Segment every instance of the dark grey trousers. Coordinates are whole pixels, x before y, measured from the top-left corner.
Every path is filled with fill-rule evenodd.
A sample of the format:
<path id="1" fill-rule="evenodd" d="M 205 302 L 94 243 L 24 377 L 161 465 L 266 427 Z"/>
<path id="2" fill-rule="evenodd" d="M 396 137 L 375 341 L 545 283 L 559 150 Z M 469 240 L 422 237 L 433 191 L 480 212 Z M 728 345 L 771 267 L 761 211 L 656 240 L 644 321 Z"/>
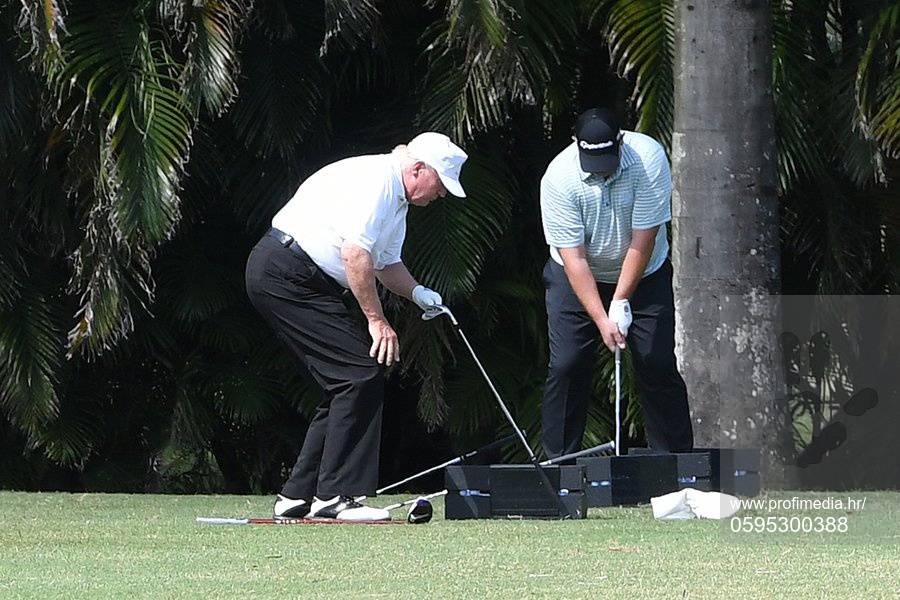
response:
<path id="1" fill-rule="evenodd" d="M 667 260 L 660 269 L 642 279 L 630 300 L 633 316 L 627 339 L 632 358 L 644 418 L 646 438 L 651 448 L 669 451 L 689 450 L 693 445 L 692 425 L 689 414 L 686 386 L 678 371 L 674 351 L 674 305 L 671 263 Z M 586 422 L 593 372 L 598 350 L 602 344 L 600 334 L 571 287 L 563 267 L 550 258 L 543 271 L 548 319 L 550 359 L 542 406 L 542 440 L 545 453 L 550 458 L 580 450 Z M 601 298 L 607 310 L 615 290 L 615 284 L 597 283 Z"/>
<path id="2" fill-rule="evenodd" d="M 308 428 L 302 447 L 290 477 L 282 489 L 282 494 L 295 499 L 328 498 L 338 495 L 373 495 L 377 486 L 384 387 L 382 367 L 369 354 L 371 343 L 362 322 L 352 314 L 343 299 L 344 288 L 326 274 L 298 247 L 288 248 L 267 233 L 254 248 L 249 257 L 245 273 L 247 292 L 253 305 L 281 340 L 296 354 L 325 392 L 325 397 Z"/>

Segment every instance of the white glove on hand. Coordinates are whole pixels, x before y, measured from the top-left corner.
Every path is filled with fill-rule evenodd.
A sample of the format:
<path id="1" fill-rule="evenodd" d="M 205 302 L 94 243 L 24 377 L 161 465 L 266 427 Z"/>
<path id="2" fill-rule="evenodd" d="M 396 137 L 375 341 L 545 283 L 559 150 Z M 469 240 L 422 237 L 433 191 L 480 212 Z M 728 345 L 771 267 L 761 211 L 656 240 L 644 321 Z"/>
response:
<path id="1" fill-rule="evenodd" d="M 443 304 L 442 297 L 435 291 L 421 285 L 417 285 L 412 291 L 412 301 L 418 305 L 422 310 L 426 310 L 429 307 Z"/>
<path id="2" fill-rule="evenodd" d="M 611 302 L 608 315 L 610 320 L 616 323 L 620 332 L 623 336 L 627 336 L 628 330 L 632 322 L 632 314 L 629 301 L 625 298 L 620 300 L 614 300 Z"/>

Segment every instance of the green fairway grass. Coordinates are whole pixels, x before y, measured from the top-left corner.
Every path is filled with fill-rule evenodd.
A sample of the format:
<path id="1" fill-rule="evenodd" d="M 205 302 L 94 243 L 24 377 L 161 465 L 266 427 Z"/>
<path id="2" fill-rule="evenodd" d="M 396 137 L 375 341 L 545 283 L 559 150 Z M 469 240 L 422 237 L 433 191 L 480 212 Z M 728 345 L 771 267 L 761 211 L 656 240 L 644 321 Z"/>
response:
<path id="1" fill-rule="evenodd" d="M 874 492 L 834 493 L 830 496 L 866 498 L 865 508 L 851 511 L 780 511 L 778 515 L 847 516 L 847 533 L 751 534 L 731 533 L 728 521 L 654 521 L 649 507 L 592 509 L 586 521 L 444 521 L 441 499 L 435 502 L 435 520 L 428 525 L 370 526 L 221 526 L 196 524 L 196 516 L 270 516 L 270 497 L 125 495 L 2 492 L 0 496 L 0 596 L 6 598 L 173 598 L 188 597 L 221 598 L 728 598 L 885 598 L 900 597 L 900 493 Z M 777 497 L 826 497 L 822 495 L 782 493 Z M 745 511 L 742 516 L 770 516 L 776 513 Z M 384 505 L 400 497 L 385 497 L 371 503 Z"/>

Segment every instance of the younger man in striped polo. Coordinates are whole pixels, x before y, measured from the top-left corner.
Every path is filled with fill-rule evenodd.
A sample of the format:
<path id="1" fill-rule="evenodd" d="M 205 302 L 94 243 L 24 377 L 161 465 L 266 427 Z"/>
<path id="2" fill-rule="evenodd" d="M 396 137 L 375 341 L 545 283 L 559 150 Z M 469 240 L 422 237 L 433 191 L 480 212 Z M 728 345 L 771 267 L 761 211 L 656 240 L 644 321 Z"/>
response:
<path id="1" fill-rule="evenodd" d="M 666 452 L 692 449 L 693 437 L 685 384 L 677 368 L 674 352 L 674 308 L 671 265 L 665 223 L 671 220 L 671 176 L 665 152 L 658 142 L 640 133 L 620 130 L 616 117 L 606 109 L 591 109 L 581 114 L 576 121 L 575 140 L 550 163 L 541 183 L 541 206 L 544 233 L 551 255 L 543 271 L 549 327 L 550 361 L 542 408 L 544 451 L 550 458 L 580 450 L 599 337 L 610 350 L 630 346 L 644 418 L 646 437 L 650 447 Z"/>

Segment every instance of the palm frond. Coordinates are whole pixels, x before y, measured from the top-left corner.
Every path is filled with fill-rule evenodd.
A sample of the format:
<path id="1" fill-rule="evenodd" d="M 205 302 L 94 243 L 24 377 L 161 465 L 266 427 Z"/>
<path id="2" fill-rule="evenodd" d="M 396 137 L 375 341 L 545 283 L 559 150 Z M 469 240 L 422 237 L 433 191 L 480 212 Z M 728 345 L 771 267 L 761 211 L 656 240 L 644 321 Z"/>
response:
<path id="1" fill-rule="evenodd" d="M 28 125 L 33 122 L 38 100 L 38 87 L 32 75 L 27 72 L 20 60 L 12 39 L 8 39 L 4 36 L 0 41 L 0 159 L 4 164 L 12 160 L 16 153 L 21 151 L 20 141 L 26 133 Z M 0 27 L 6 25 L 8 8 L 0 8 Z"/>
<path id="2" fill-rule="evenodd" d="M 445 394 L 444 399 L 448 406 L 447 429 L 455 434 L 469 434 L 486 429 L 502 429 L 507 427 L 505 419 L 483 377 L 469 354 L 462 346 L 461 342 L 455 340 L 454 345 L 457 350 L 457 361 L 446 368 Z M 520 417 L 517 407 L 520 399 L 518 392 L 522 379 L 512 358 L 492 347 L 490 352 L 486 352 L 483 345 L 475 339 L 470 340 L 492 381 L 514 417 Z M 526 427 L 531 424 L 521 422 L 519 426 Z M 468 328 L 471 335 L 472 326 Z M 512 433 L 511 427 L 507 433 Z"/>
<path id="3" fill-rule="evenodd" d="M 416 56 L 412 51 L 416 49 L 414 32 L 400 38 L 395 35 L 388 36 L 387 29 L 393 33 L 399 28 L 408 27 L 410 20 L 415 18 L 416 11 L 404 3 L 385 3 L 379 12 L 376 22 L 371 24 L 366 44 L 351 40 L 341 46 L 352 44 L 338 52 L 333 52 L 327 56 L 330 73 L 334 82 L 334 100 L 339 108 L 345 104 L 352 105 L 355 98 L 370 98 L 385 95 L 394 99 L 394 104 L 409 105 L 414 111 L 416 99 L 414 94 L 397 95 L 395 90 L 414 90 L 419 83 L 420 76 L 413 68 Z M 401 117 L 382 117 L 378 124 L 382 126 L 405 123 L 404 135 L 409 132 L 408 115 Z M 363 121 L 373 126 L 376 120 L 370 118 Z M 355 129 L 356 123 L 348 123 L 348 129 Z M 388 144 L 395 144 L 399 138 L 393 138 Z"/>
<path id="4" fill-rule="evenodd" d="M 61 50 L 60 37 L 66 30 L 63 11 L 58 0 L 21 0 L 22 7 L 19 15 L 18 26 L 20 36 L 27 39 L 28 48 L 27 55 L 31 57 L 32 67 L 48 76 L 53 76 L 62 66 L 63 62 Z"/>
<path id="5" fill-rule="evenodd" d="M 445 395 L 445 364 L 453 358 L 454 352 L 449 339 L 453 334 L 441 320 L 426 323 L 420 318 L 421 314 L 419 310 L 407 305 L 403 309 L 401 314 L 394 317 L 394 321 L 400 324 L 398 330 L 401 341 L 401 372 L 405 374 L 416 374 L 419 384 L 418 415 L 429 428 L 443 427 L 446 422 L 448 407 Z"/>
<path id="6" fill-rule="evenodd" d="M 222 370 L 217 369 L 217 365 L 208 365 L 204 370 L 203 388 L 205 397 L 210 399 L 218 412 L 231 421 L 250 425 L 258 422 L 273 414 L 279 401 L 280 383 L 260 377 L 249 370 L 231 365 Z"/>
<path id="7" fill-rule="evenodd" d="M 66 180 L 78 163 L 72 160 L 72 150 L 64 140 L 62 132 L 57 126 L 46 130 L 33 122 L 34 129 L 31 134 L 31 143 L 18 149 L 17 155 L 8 162 L 12 169 L 5 192 L 9 197 L 10 204 L 8 214 L 10 231 L 9 242 L 24 243 L 31 253 L 47 257 L 61 256 L 77 234 L 71 220 L 72 213 Z M 25 242 L 32 231 L 40 231 L 42 235 L 33 240 Z"/>
<path id="8" fill-rule="evenodd" d="M 204 106 L 209 113 L 217 116 L 221 115 L 234 99 L 237 92 L 237 77 L 240 67 L 237 45 L 239 36 L 248 18 L 250 7 L 243 0 L 221 0 L 214 2 L 179 2 L 176 9 L 171 14 L 177 28 L 186 28 L 186 38 L 183 49 L 186 59 L 180 78 L 185 88 L 185 95 L 190 106 Z"/>
<path id="9" fill-rule="evenodd" d="M 323 118 L 328 106 L 326 74 L 316 55 L 302 45 L 294 43 L 273 43 L 263 39 L 255 39 L 244 61 L 244 76 L 239 85 L 241 95 L 230 115 L 238 137 L 256 158 L 277 157 L 287 162 L 298 161 L 297 150 L 299 144 L 326 131 L 327 125 Z"/>
<path id="10" fill-rule="evenodd" d="M 231 167 L 230 177 L 233 181 L 229 196 L 235 214 L 245 230 L 257 237 L 261 236 L 270 225 L 273 216 L 293 195 L 303 180 L 301 165 L 294 162 L 286 162 L 278 156 L 271 156 L 265 159 L 251 160 L 235 160 Z"/>
<path id="11" fill-rule="evenodd" d="M 345 51 L 350 50 L 360 43 L 372 39 L 374 30 L 377 25 L 380 15 L 380 11 L 373 0 L 324 0 L 324 19 L 325 31 L 320 50 L 320 57 L 338 50 Z"/>
<path id="12" fill-rule="evenodd" d="M 450 132 L 458 139 L 472 139 L 476 133 L 505 125 L 512 105 L 544 106 L 544 89 L 555 80 L 554 72 L 565 59 L 560 46 L 574 35 L 576 16 L 575 5 L 552 3 L 542 0 L 506 0 L 495 2 L 483 2 L 472 0 L 453 0 L 446 3 L 444 19 L 435 23 L 424 35 L 425 52 L 423 56 L 428 75 L 422 82 L 423 103 L 418 120 L 422 128 Z"/>
<path id="13" fill-rule="evenodd" d="M 58 416 L 49 423 L 41 427 L 32 437 L 31 444 L 32 449 L 40 449 L 47 458 L 56 463 L 65 467 L 82 469 L 102 438 L 102 413 L 97 405 L 89 401 L 80 401 L 76 398 L 67 398 L 62 407 Z"/>
<path id="14" fill-rule="evenodd" d="M 878 14 L 870 31 L 867 45 L 859 61 L 855 85 L 856 104 L 862 131 L 867 138 L 877 142 L 891 158 L 900 158 L 900 3 L 894 2 L 887 6 Z"/>
<path id="15" fill-rule="evenodd" d="M 175 401 L 170 428 L 170 436 L 172 441 L 177 444 L 186 444 L 203 447 L 212 436 L 214 414 L 211 407 L 201 400 L 202 392 L 199 387 L 181 380 L 175 392 Z"/>
<path id="16" fill-rule="evenodd" d="M 174 77 L 175 67 L 163 44 L 153 40 L 148 22 L 141 13 L 101 4 L 72 14 L 63 43 L 67 64 L 55 82 L 60 95 L 84 94 L 85 101 L 96 105 L 102 130 L 99 167 L 96 173 L 102 184 L 96 188 L 113 199 L 113 214 L 118 228 L 128 241 L 140 237 L 153 245 L 169 237 L 179 217 L 178 181 L 190 144 L 191 121 Z"/>
<path id="17" fill-rule="evenodd" d="M 779 184 L 782 192 L 787 193 L 802 181 L 814 181 L 828 171 L 828 159 L 817 135 L 816 126 L 819 103 L 824 94 L 820 60 L 813 55 L 812 42 L 808 24 L 809 16 L 789 2 L 773 4 L 773 39 L 772 74 L 777 136 L 778 170 Z"/>
<path id="18" fill-rule="evenodd" d="M 814 0 L 803 0 L 796 2 L 782 2 L 775 12 L 775 43 L 785 43 L 785 50 L 793 67 L 785 82 L 791 89 L 776 95 L 776 107 L 801 100 L 807 111 L 804 120 L 795 115 L 779 121 L 793 121 L 794 127 L 810 127 L 809 145 L 818 147 L 825 160 L 824 168 L 815 172 L 812 179 L 817 180 L 837 170 L 853 180 L 857 186 L 866 187 L 886 180 L 884 154 L 875 139 L 867 139 L 866 126 L 856 99 L 860 57 L 864 54 L 869 19 L 865 17 L 866 9 L 881 3 L 866 1 L 867 7 L 845 5 L 840 2 L 830 2 L 824 5 Z"/>
<path id="19" fill-rule="evenodd" d="M 785 200 L 785 208 L 782 226 L 784 231 L 783 238 L 792 251 L 803 257 L 811 273 L 816 278 L 819 294 L 860 294 L 869 289 L 875 266 L 875 256 L 880 245 L 881 230 L 871 222 L 878 215 L 872 210 L 870 193 L 861 193 L 846 182 L 833 178 L 827 178 L 816 184 L 809 183 L 795 189 Z"/>
<path id="20" fill-rule="evenodd" d="M 166 309 L 176 321 L 185 324 L 197 324 L 212 318 L 235 303 L 241 290 L 235 289 L 230 272 L 225 271 L 227 266 L 213 260 L 194 244 L 187 242 L 179 246 L 179 252 L 174 252 L 161 261 L 156 270 L 156 280 L 161 300 L 165 300 Z"/>
<path id="21" fill-rule="evenodd" d="M 5 282 L 0 288 L 0 311 L 11 309 L 16 302 L 20 299 L 27 271 L 25 260 L 20 254 L 19 248 L 11 242 L 11 236 L 9 231 L 4 231 L 0 239 L 0 281 Z"/>
<path id="22" fill-rule="evenodd" d="M 484 154 L 473 152 L 463 171 L 463 185 L 473 191 L 463 202 L 450 197 L 423 210 L 415 210 L 410 214 L 407 240 L 404 259 L 421 281 L 440 291 L 449 302 L 466 297 L 474 291 L 477 277 L 494 244 L 506 227 L 515 193 L 511 186 L 512 177 L 507 170 L 492 162 Z"/>
<path id="23" fill-rule="evenodd" d="M 70 357 L 82 351 L 91 358 L 111 348 L 133 330 L 132 303 L 136 301 L 140 307 L 146 308 L 153 294 L 149 255 L 145 249 L 138 245 L 129 246 L 121 238 L 113 218 L 108 199 L 101 195 L 98 203 L 92 207 L 86 221 L 84 239 L 72 255 L 73 274 L 69 282 L 69 292 L 78 295 L 80 306 L 75 316 L 77 322 L 68 333 L 68 353 Z"/>
<path id="24" fill-rule="evenodd" d="M 73 256 L 73 272 L 69 289 L 81 297 L 76 326 L 69 333 L 69 355 L 83 347 L 91 354 L 110 347 L 132 330 L 131 306 L 136 299 L 141 305 L 152 297 L 148 250 L 171 236 L 180 215 L 177 191 L 190 143 L 192 123 L 175 78 L 176 68 L 164 46 L 153 39 L 150 25 L 142 12 L 128 10 L 119 4 L 82 6 L 71 15 L 62 45 L 67 64 L 55 81 L 55 92 L 59 98 L 83 98 L 85 117 L 97 127 L 96 135 L 81 135 L 97 149 L 91 190 L 82 190 L 81 198 L 93 204 L 85 215 L 85 237 Z"/>
<path id="25" fill-rule="evenodd" d="M 59 415 L 60 401 L 57 389 L 57 371 L 61 362 L 61 334 L 52 301 L 32 286 L 24 285 L 12 305 L 0 311 L 0 404 L 11 422 L 32 439 Z"/>
<path id="26" fill-rule="evenodd" d="M 317 30 L 316 26 L 322 19 L 322 7 L 316 3 L 302 3 L 289 0 L 270 0 L 260 3 L 256 3 L 251 14 L 249 28 L 260 33 L 269 40 L 276 43 L 284 43 L 298 38 Z"/>
<path id="27" fill-rule="evenodd" d="M 612 63 L 619 76 L 634 81 L 634 89 L 631 101 L 638 115 L 636 129 L 655 137 L 669 150 L 674 120 L 674 81 L 673 76 L 675 24 L 674 5 L 671 0 L 591 0 L 585 4 L 590 21 L 598 21 L 608 41 Z"/>
<path id="28" fill-rule="evenodd" d="M 822 108 L 820 114 L 830 122 L 830 159 L 860 188 L 886 182 L 885 163 L 883 153 L 875 141 L 865 137 L 854 99 L 854 88 L 855 68 L 853 64 L 846 64 L 838 67 L 832 73 L 830 103 Z"/>

